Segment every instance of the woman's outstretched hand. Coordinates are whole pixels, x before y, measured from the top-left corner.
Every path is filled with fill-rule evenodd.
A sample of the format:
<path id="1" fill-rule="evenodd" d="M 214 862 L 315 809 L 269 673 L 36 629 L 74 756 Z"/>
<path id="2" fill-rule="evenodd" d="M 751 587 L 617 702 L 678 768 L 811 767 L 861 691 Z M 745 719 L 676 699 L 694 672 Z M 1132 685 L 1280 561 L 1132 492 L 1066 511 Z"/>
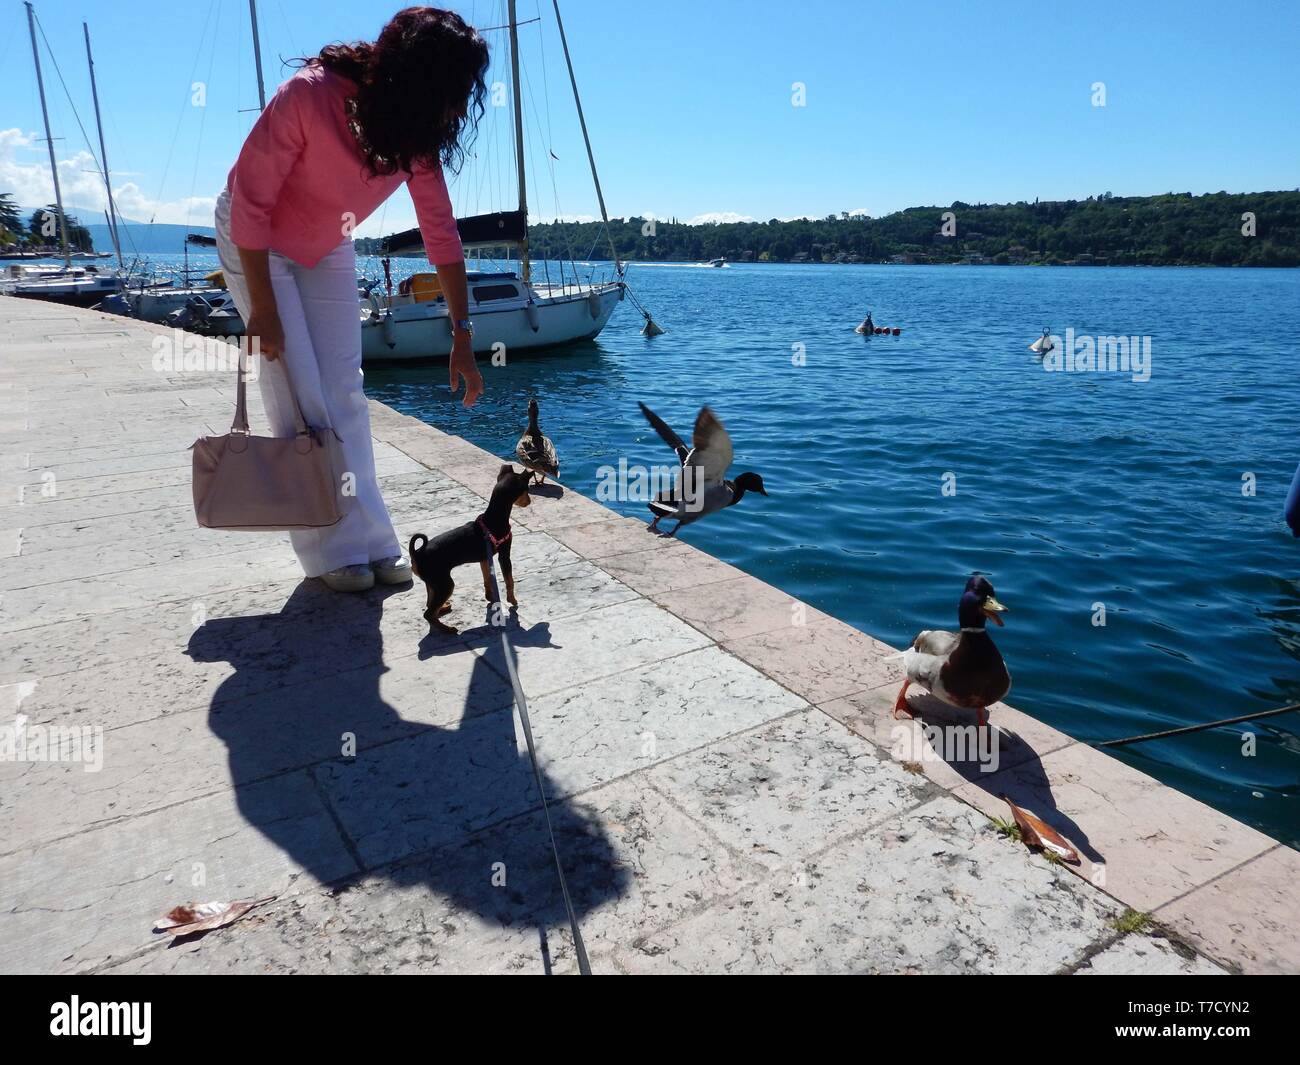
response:
<path id="1" fill-rule="evenodd" d="M 262 356 L 269 362 L 276 361 L 284 351 L 284 331 L 277 311 L 274 307 L 268 308 L 260 308 L 254 307 L 246 324 L 244 336 L 249 346 L 250 353 Z"/>
<path id="2" fill-rule="evenodd" d="M 449 381 L 451 392 L 456 393 L 462 380 L 465 386 L 464 407 L 471 408 L 484 390 L 483 378 L 476 365 L 472 344 L 472 338 L 469 334 L 456 332 L 454 338 L 449 367 Z"/>

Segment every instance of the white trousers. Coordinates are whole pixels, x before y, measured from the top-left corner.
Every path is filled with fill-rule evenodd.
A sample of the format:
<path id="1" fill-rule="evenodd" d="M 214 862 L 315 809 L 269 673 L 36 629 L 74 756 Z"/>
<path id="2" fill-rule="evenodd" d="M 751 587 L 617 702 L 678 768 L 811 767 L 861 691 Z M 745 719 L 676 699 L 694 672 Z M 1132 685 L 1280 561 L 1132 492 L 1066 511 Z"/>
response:
<path id="1" fill-rule="evenodd" d="M 284 355 L 303 416 L 310 425 L 332 427 L 341 439 L 345 470 L 355 475 L 356 495 L 342 520 L 328 529 L 291 531 L 291 542 L 307 577 L 314 577 L 343 566 L 368 563 L 400 554 L 398 540 L 377 483 L 368 409 L 363 389 L 360 324 L 354 250 L 350 240 L 345 240 L 311 269 L 273 251 L 269 252 L 270 275 L 285 341 Z M 219 197 L 215 215 L 218 253 L 228 290 L 245 321 L 250 318 L 251 302 L 238 252 L 230 239 L 228 189 Z M 260 388 L 272 432 L 276 436 L 293 436 L 295 429 L 288 378 L 276 363 L 261 359 L 257 368 Z"/>

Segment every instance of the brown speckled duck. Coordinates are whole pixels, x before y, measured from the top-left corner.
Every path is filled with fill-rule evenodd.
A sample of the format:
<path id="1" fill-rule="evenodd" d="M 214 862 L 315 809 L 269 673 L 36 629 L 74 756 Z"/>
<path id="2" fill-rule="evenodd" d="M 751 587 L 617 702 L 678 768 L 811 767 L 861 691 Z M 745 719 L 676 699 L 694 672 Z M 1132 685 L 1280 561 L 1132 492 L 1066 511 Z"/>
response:
<path id="1" fill-rule="evenodd" d="M 538 424 L 539 405 L 534 397 L 528 404 L 528 427 L 517 444 L 516 454 L 523 466 L 535 474 L 534 480 L 539 480 L 544 483 L 546 476 L 558 477 L 559 469 L 559 460 L 554 446 L 551 440 L 542 434 Z"/>

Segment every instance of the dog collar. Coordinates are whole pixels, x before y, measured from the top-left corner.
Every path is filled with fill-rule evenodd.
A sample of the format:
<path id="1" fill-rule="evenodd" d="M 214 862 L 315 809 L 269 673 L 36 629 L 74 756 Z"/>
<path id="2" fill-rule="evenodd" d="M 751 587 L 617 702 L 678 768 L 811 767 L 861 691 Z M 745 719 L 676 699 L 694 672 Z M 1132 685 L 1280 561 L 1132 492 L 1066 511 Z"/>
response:
<path id="1" fill-rule="evenodd" d="M 502 538 L 496 538 L 486 524 L 484 516 L 479 516 L 477 523 L 484 534 L 491 544 L 494 551 L 499 551 L 500 547 L 511 539 L 512 535 L 512 531 L 508 523 L 506 533 Z"/>

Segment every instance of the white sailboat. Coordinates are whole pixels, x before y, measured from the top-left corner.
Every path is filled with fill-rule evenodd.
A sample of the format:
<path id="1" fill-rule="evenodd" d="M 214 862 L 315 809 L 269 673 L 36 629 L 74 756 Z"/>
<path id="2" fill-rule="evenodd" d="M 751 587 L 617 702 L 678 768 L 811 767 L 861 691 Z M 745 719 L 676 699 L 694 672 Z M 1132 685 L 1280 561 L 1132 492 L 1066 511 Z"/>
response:
<path id="1" fill-rule="evenodd" d="M 512 353 L 552 348 L 599 335 L 627 291 L 622 263 L 614 250 L 615 281 L 540 283 L 533 279 L 528 249 L 523 117 L 519 72 L 518 26 L 515 0 L 508 0 L 509 32 L 513 90 L 515 146 L 519 210 L 458 219 L 462 242 L 467 251 L 506 247 L 516 253 L 522 269 L 468 273 L 469 316 L 474 325 L 473 344 L 475 354 Z M 452 347 L 452 332 L 446 303 L 435 273 L 416 274 L 392 293 L 372 288 L 361 309 L 363 359 L 373 361 L 447 358 Z M 608 220 L 557 4 L 555 11 L 601 211 L 607 227 Z M 410 230 L 385 239 L 386 256 L 424 252 L 418 230 Z"/>
<path id="2" fill-rule="evenodd" d="M 77 307 L 93 307 L 106 297 L 121 293 L 123 281 L 121 248 L 117 246 L 117 224 L 113 214 L 113 189 L 108 189 L 108 227 L 117 251 L 118 272 L 104 273 L 90 265 L 74 268 L 73 259 L 102 259 L 98 252 L 73 251 L 68 245 L 68 217 L 64 212 L 64 195 L 59 180 L 59 165 L 55 159 L 55 142 L 49 129 L 49 112 L 45 104 L 45 83 L 40 67 L 40 50 L 36 44 L 36 12 L 27 2 L 27 30 L 31 36 L 31 57 L 36 69 L 36 88 L 40 96 L 40 112 L 45 128 L 45 142 L 49 148 L 49 173 L 55 184 L 55 200 L 63 265 L 59 267 L 14 267 L 0 285 L 0 293 Z M 90 50 L 90 30 L 83 21 L 82 29 L 86 36 L 86 61 L 90 69 L 90 84 L 95 96 L 95 122 L 99 125 L 99 91 L 95 84 L 95 63 Z M 99 126 L 100 155 L 104 155 L 104 128 Z M 104 182 L 108 187 L 108 163 L 105 155 Z"/>
<path id="3" fill-rule="evenodd" d="M 121 292 L 124 282 L 122 272 L 102 273 L 93 266 L 73 267 L 72 258 L 99 258 L 95 253 L 72 252 L 68 241 L 66 217 L 46 102 L 36 31 L 36 18 L 32 3 L 25 2 L 37 83 L 54 188 L 63 267 L 31 273 L 32 268 L 25 268 L 15 277 L 0 285 L 2 294 L 89 308 L 107 297 Z M 88 27 L 83 23 L 92 90 L 94 96 L 97 124 L 100 116 Z M 111 191 L 108 187 L 109 227 L 121 265 L 121 254 L 117 242 Z M 104 152 L 102 124 L 100 124 L 101 156 Z M 107 186 L 107 164 L 105 160 L 103 174 Z"/>

